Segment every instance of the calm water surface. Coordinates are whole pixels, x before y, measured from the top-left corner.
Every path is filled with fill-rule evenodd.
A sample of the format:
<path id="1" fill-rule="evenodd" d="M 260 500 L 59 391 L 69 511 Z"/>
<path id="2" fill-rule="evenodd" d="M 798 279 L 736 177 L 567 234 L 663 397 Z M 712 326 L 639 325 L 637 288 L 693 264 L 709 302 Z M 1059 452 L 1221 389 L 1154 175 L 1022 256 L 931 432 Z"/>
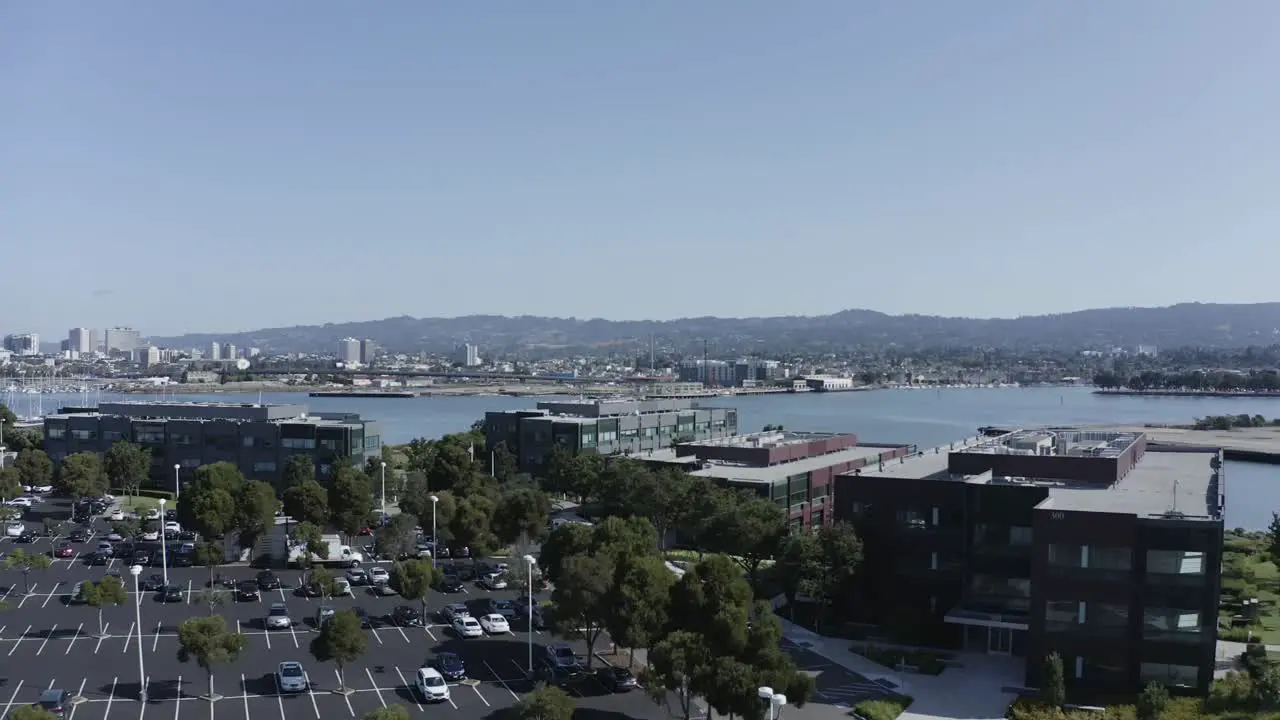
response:
<path id="1" fill-rule="evenodd" d="M 760 430 L 764 424 L 779 424 L 794 430 L 854 432 L 867 442 L 904 442 L 926 447 L 941 445 L 972 434 L 983 425 L 1022 426 L 1112 423 L 1117 424 L 1178 423 L 1209 415 L 1234 414 L 1260 414 L 1268 418 L 1280 416 L 1280 398 L 1211 398 L 1099 396 L 1084 388 L 971 389 L 905 390 L 816 394 L 728 397 L 701 401 L 705 404 L 738 407 L 741 432 Z M 186 401 L 256 402 L 305 404 L 313 411 L 347 411 L 383 422 L 383 441 L 400 444 L 416 437 L 434 437 L 466 429 L 488 411 L 534 407 L 540 398 L 517 398 L 497 396 L 395 398 L 310 398 L 304 393 L 218 394 L 169 396 L 165 398 Z M 1264 529 L 1273 509 L 1280 509 L 1280 466 L 1231 462 L 1226 467 L 1227 526 Z M 81 396 L 46 395 L 41 399 L 45 413 L 61 405 L 81 403 Z M 19 415 L 33 414 L 32 396 L 16 396 L 11 405 Z M 156 396 L 133 394 L 102 399 L 160 399 Z"/>

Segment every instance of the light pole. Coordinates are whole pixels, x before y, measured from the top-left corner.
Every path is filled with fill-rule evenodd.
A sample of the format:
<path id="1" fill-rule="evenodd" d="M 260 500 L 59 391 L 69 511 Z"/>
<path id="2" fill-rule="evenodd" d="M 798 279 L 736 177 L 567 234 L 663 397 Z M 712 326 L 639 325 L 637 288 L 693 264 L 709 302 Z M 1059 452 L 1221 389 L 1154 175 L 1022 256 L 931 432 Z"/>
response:
<path id="1" fill-rule="evenodd" d="M 386 496 L 386 489 L 385 485 L 386 477 L 386 469 L 387 465 L 385 461 L 380 463 L 381 471 L 381 521 L 385 524 L 387 515 Z"/>
<path id="2" fill-rule="evenodd" d="M 181 464 L 174 464 L 173 468 L 174 470 L 175 492 L 175 501 L 180 499 L 180 472 Z"/>
<path id="3" fill-rule="evenodd" d="M 523 558 L 526 564 L 529 594 L 528 601 L 528 607 L 526 608 L 528 624 L 528 672 L 531 678 L 534 674 L 533 659 L 533 637 L 534 633 L 533 618 L 534 602 L 533 579 L 533 568 L 536 563 L 536 559 L 531 555 L 526 554 Z"/>
<path id="4" fill-rule="evenodd" d="M 138 649 L 139 679 L 140 687 L 139 696 L 140 702 L 147 703 L 146 675 L 144 665 L 144 656 L 142 646 L 143 633 L 140 609 L 141 605 L 141 598 L 139 577 L 143 571 L 142 565 L 133 565 L 128 569 L 134 580 L 135 590 L 135 619 L 138 635 L 137 645 Z"/>
<path id="5" fill-rule="evenodd" d="M 758 688 L 758 696 L 769 705 L 769 709 L 768 720 L 779 720 L 782 709 L 787 704 L 787 699 L 785 695 L 781 693 L 775 693 L 771 687 L 763 686 Z"/>
<path id="6" fill-rule="evenodd" d="M 4 465 L 6 446 L 0 444 L 0 470 L 4 470 Z M 0 427 L 2 427 L 1 423 Z"/>
<path id="7" fill-rule="evenodd" d="M 430 498 L 432 505 L 432 544 L 431 561 L 433 569 L 436 567 L 436 557 L 439 547 L 439 542 L 436 524 L 437 516 L 436 509 L 439 501 L 439 497 L 431 494 Z"/>
<path id="8" fill-rule="evenodd" d="M 161 519 L 159 531 L 162 549 L 162 564 L 163 580 L 166 590 L 168 586 L 167 547 L 167 538 L 164 525 L 166 498 L 160 498 L 159 501 Z"/>

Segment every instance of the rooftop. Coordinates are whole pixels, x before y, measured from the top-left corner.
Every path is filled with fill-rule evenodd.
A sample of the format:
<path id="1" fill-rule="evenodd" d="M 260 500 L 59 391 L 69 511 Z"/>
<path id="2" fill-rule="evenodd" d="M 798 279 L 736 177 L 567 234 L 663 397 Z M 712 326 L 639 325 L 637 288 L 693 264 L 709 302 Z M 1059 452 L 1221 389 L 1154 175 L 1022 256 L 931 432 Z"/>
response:
<path id="1" fill-rule="evenodd" d="M 46 419 L 54 421 L 86 417 L 126 417 L 136 420 L 172 420 L 194 422 L 262 422 L 325 425 L 365 424 L 359 415 L 354 413 L 310 413 L 306 405 L 290 404 L 275 404 L 165 401 L 157 402 L 136 401 L 102 402 L 98 408 L 73 409 L 65 408 L 58 413 L 49 415 Z"/>
<path id="2" fill-rule="evenodd" d="M 765 466 L 756 466 L 718 461 L 706 461 L 701 469 L 691 472 L 692 475 L 716 478 L 737 482 L 770 483 L 778 482 L 790 476 L 814 471 L 851 461 L 874 458 L 889 449 L 885 447 L 856 446 L 834 452 L 809 457 L 794 461 Z"/>
<path id="3" fill-rule="evenodd" d="M 1138 441 L 1141 433 L 1104 430 L 1053 429 L 1019 430 L 995 437 L 988 438 L 962 451 L 968 453 L 988 454 L 1031 455 L 1051 454 L 1059 456 L 1117 458 Z"/>
<path id="4" fill-rule="evenodd" d="M 1194 520 L 1216 520 L 1221 518 L 1220 483 L 1215 481 L 1217 471 L 1211 464 L 1220 459 L 1219 451 L 1205 449 L 1185 450 L 1149 449 L 1140 461 L 1116 484 L 1103 488 L 1077 487 L 1051 487 L 1048 498 L 1039 505 L 1039 509 L 1126 514 Z"/>
<path id="5" fill-rule="evenodd" d="M 769 448 L 807 443 L 842 436 L 837 433 L 804 432 L 788 431 L 784 430 L 755 433 L 695 441 L 684 445 L 699 447 L 724 447 Z"/>

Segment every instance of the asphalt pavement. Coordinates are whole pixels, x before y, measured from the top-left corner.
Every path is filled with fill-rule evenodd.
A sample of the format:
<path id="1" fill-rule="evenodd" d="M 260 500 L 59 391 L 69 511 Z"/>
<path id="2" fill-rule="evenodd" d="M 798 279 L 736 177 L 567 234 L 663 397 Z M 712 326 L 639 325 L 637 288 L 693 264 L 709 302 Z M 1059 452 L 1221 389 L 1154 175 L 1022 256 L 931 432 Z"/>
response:
<path id="1" fill-rule="evenodd" d="M 428 603 L 429 620 L 424 627 L 379 626 L 370 630 L 366 656 L 345 668 L 346 695 L 335 692 L 341 685 L 335 664 L 317 662 L 309 653 L 318 608 L 324 604 L 340 609 L 359 607 L 375 618 L 388 614 L 398 605 L 421 606 L 398 597 L 379 597 L 358 586 L 352 596 L 321 600 L 298 593 L 303 574 L 296 570 L 275 571 L 285 585 L 250 601 L 228 600 L 214 611 L 247 637 L 248 647 L 236 662 L 213 668 L 212 688 L 222 698 L 213 704 L 200 697 L 209 692 L 210 676 L 193 663 L 178 663 L 177 628 L 184 620 L 211 612 L 204 600 L 210 574 L 206 568 L 169 568 L 169 583 L 182 589 L 182 602 L 163 603 L 155 592 L 134 593 L 128 569 L 118 561 L 100 567 L 84 563 L 99 538 L 76 544 L 77 554 L 29 575 L 27 593 L 21 572 L 0 570 L 0 698 L 0 718 L 16 707 L 34 702 L 48 688 L 64 689 L 80 699 L 66 716 L 78 720 L 105 720 L 117 718 L 304 720 L 361 716 L 372 709 L 397 703 L 413 713 L 454 713 L 482 717 L 512 706 L 534 687 L 528 676 L 530 650 L 536 658 L 550 642 L 569 642 L 586 664 L 585 642 L 530 629 L 518 618 L 508 634 L 462 640 L 434 612 L 450 603 L 465 602 L 477 617 L 490 597 L 511 600 L 523 593 L 518 589 L 490 592 L 469 584 L 461 594 L 433 594 Z M 658 719 L 667 713 L 640 692 L 612 694 L 590 674 L 570 686 L 582 715 Z M 456 652 L 466 663 L 468 679 L 452 685 L 449 701 L 428 707 L 412 688 L 417 669 L 439 652 Z M 99 579 L 108 573 L 121 573 L 133 603 L 103 609 L 101 633 L 98 609 L 70 602 L 76 582 Z M 274 673 L 282 661 L 302 662 L 310 681 L 310 691 L 292 695 L 279 692 Z M 263 621 L 273 603 L 285 603 L 295 624 L 291 629 L 267 631 Z M 219 568 L 223 579 L 253 580 L 256 568 Z M 25 549 L 47 553 L 65 538 L 42 538 Z M 609 660 L 607 639 L 602 638 L 593 667 Z M 8 553 L 16 546 L 8 537 L 0 542 L 0 552 Z M 141 578 L 163 570 L 149 567 Z M 147 702 L 139 700 L 145 687 Z"/>

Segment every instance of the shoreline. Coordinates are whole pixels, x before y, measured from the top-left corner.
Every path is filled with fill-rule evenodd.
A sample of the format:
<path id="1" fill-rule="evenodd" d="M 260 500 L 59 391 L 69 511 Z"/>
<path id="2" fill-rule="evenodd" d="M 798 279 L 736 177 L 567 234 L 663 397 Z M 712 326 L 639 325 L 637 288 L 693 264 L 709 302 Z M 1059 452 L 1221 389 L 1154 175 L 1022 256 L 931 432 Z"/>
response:
<path id="1" fill-rule="evenodd" d="M 1093 390 L 1094 395 L 1123 397 L 1130 396 L 1200 397 L 1215 398 L 1280 398 L 1280 391 L 1227 391 L 1205 390 L 1166 390 L 1162 389 L 1152 390 L 1103 389 Z"/>

